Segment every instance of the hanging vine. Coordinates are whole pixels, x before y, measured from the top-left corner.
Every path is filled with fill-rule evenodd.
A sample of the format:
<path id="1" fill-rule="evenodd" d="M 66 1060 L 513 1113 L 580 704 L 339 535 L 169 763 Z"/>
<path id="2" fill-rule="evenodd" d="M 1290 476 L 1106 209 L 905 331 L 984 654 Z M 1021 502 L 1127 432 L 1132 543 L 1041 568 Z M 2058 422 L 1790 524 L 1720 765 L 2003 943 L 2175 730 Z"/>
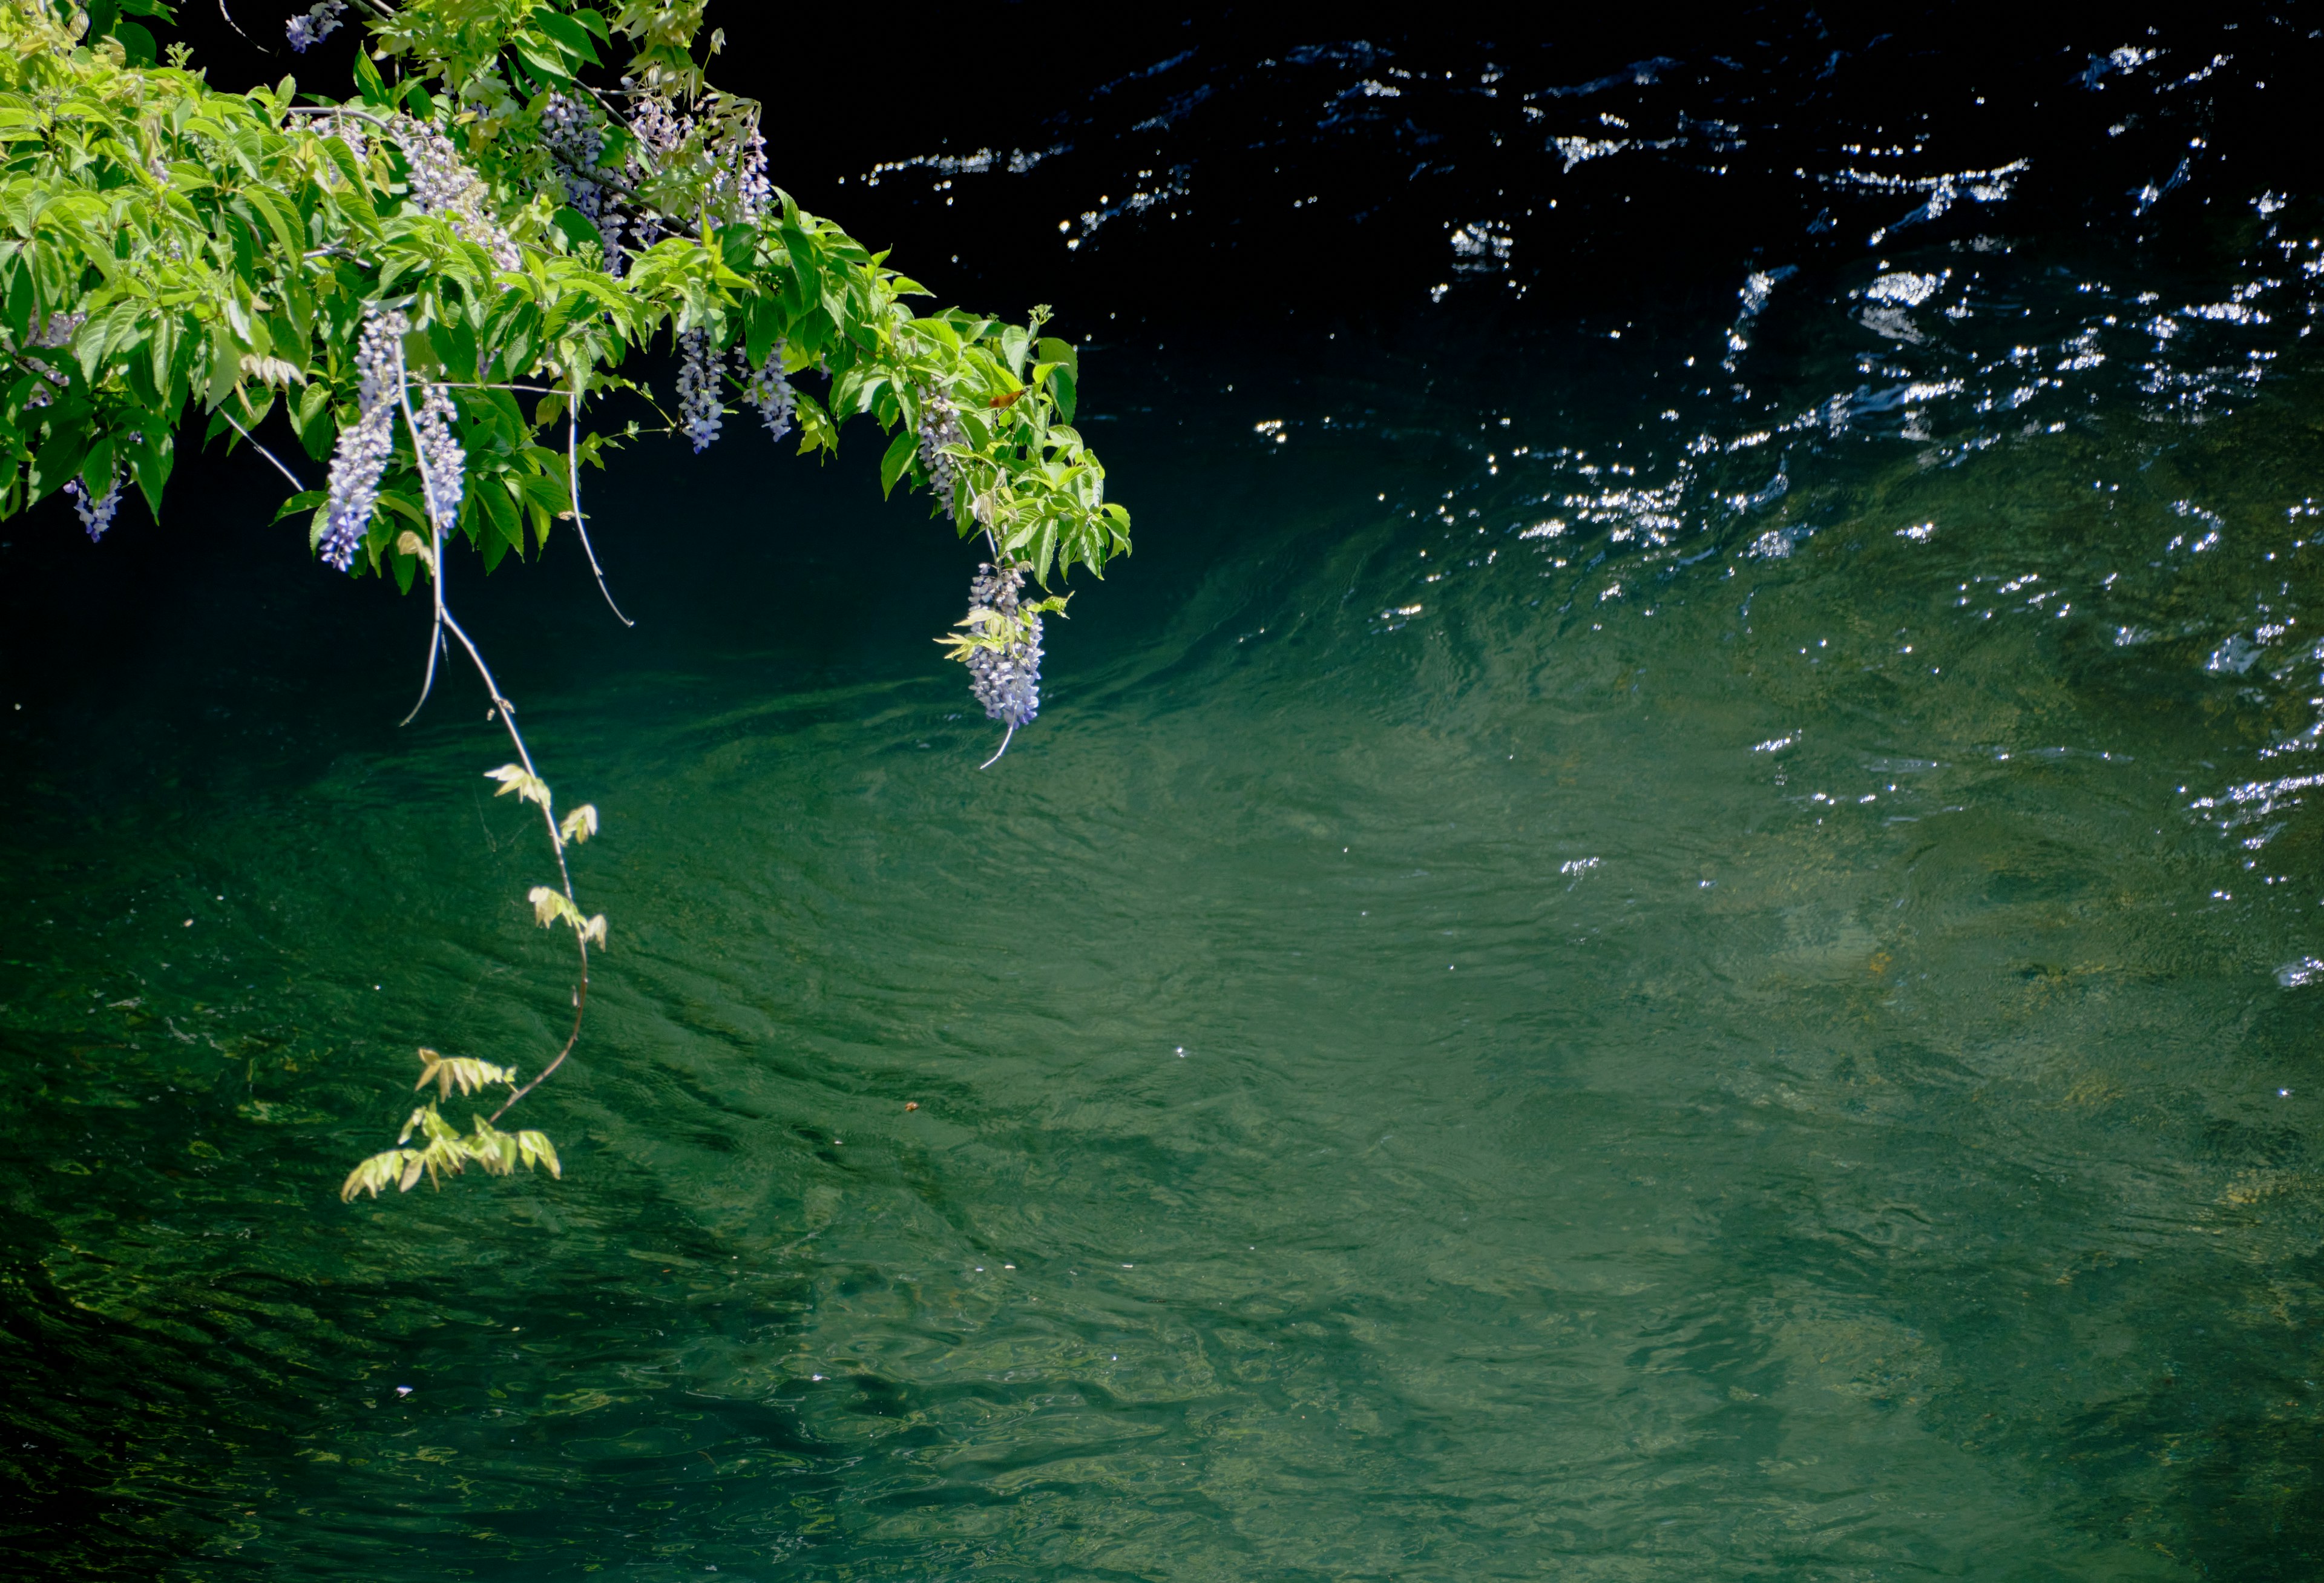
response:
<path id="1" fill-rule="evenodd" d="M 255 446 L 290 484 L 277 520 L 303 517 L 317 560 L 337 572 L 429 583 L 422 707 L 442 658 L 456 650 L 475 668 L 517 756 L 489 775 L 540 811 L 558 875 L 528 897 L 540 925 L 569 930 L 578 956 L 571 1032 L 536 1072 L 423 1049 L 418 1088 L 437 1090 L 344 1184 L 345 1198 L 481 1169 L 561 1168 L 549 1138 L 497 1124 L 574 1052 L 607 921 L 582 909 L 567 856 L 599 828 L 594 806 L 558 814 L 491 669 L 446 599 L 447 560 L 464 542 L 487 568 L 542 552 L 556 523 L 571 523 L 603 589 L 580 483 L 630 433 L 586 426 L 593 399 L 651 391 L 619 371 L 630 355 L 668 345 L 681 364 L 670 427 L 701 450 L 720 439 L 730 399 L 803 454 L 836 451 L 846 421 L 862 416 L 890 436 L 878 467 L 881 489 L 920 488 L 959 535 L 985 541 L 966 618 L 945 642 L 1007 743 L 1038 711 L 1042 618 L 1065 602 L 1023 590 L 1128 551 L 1129 514 L 1104 497 L 1104 469 L 1074 429 L 1078 358 L 1039 309 L 1021 326 L 953 308 L 915 312 L 925 290 L 771 182 L 759 104 L 711 88 L 697 59 L 705 0 L 358 0 L 365 38 L 345 99 L 320 98 L 290 79 L 235 94 L 211 88 L 180 43 L 161 49 L 145 23 L 171 20 L 162 0 L 0 0 L 0 517 L 65 492 L 91 538 L 102 538 L 131 490 L 159 517 L 180 433 Z M 287 22 L 285 42 L 301 53 L 356 22 L 345 0 L 323 0 Z M 328 477 L 314 490 L 254 434 L 277 414 Z M 464 1134 L 439 1113 L 451 1098 L 506 1091 Z"/>

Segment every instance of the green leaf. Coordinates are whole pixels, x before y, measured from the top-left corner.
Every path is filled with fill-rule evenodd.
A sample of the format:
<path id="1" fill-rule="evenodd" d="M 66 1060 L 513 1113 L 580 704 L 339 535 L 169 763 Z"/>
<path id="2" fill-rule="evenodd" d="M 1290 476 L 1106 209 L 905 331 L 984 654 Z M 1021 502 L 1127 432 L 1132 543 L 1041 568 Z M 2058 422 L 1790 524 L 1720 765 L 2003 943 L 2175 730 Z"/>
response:
<path id="1" fill-rule="evenodd" d="M 890 444 L 881 464 L 881 480 L 883 495 L 891 495 L 895 486 L 912 463 L 918 449 L 918 437 L 912 429 L 908 427 L 899 430 Z"/>
<path id="2" fill-rule="evenodd" d="M 82 462 L 82 484 L 93 498 L 101 495 L 111 487 L 114 477 L 114 460 L 115 440 L 111 435 L 104 435 L 96 440 L 85 454 Z"/>
<path id="3" fill-rule="evenodd" d="M 399 1148 L 387 1151 L 365 1160 L 352 1171 L 343 1185 L 340 1195 L 344 1203 L 351 1200 L 359 1193 L 367 1191 L 375 1199 L 383 1188 L 401 1182 L 406 1191 L 416 1179 L 416 1170 L 410 1180 L 405 1180 L 407 1164 L 416 1165 L 420 1158 L 416 1152 Z"/>
<path id="4" fill-rule="evenodd" d="M 558 921 L 567 921 L 577 929 L 586 927 L 584 919 L 571 899 L 551 886 L 540 885 L 532 887 L 528 893 L 528 899 L 535 912 L 537 922 L 545 928 Z"/>
<path id="5" fill-rule="evenodd" d="M 516 793 L 523 800 L 535 801 L 546 810 L 551 807 L 551 794 L 547 784 L 518 764 L 510 764 L 486 773 L 486 776 L 502 783 L 496 796 Z"/>
<path id="6" fill-rule="evenodd" d="M 360 94 L 365 104 L 376 107 L 383 107 L 392 103 L 392 97 L 367 51 L 357 50 L 353 72 Z"/>
<path id="7" fill-rule="evenodd" d="M 153 35 L 146 27 L 135 23 L 122 22 L 111 28 L 111 35 L 122 45 L 127 63 L 133 67 L 151 68 L 158 62 L 158 46 Z"/>
<path id="8" fill-rule="evenodd" d="M 328 498 L 324 491 L 309 490 L 295 495 L 284 502 L 275 514 L 272 521 L 280 522 L 289 516 L 321 505 Z"/>
<path id="9" fill-rule="evenodd" d="M 154 516 L 159 519 L 163 490 L 172 469 L 174 458 L 174 438 L 165 430 L 145 430 L 143 442 L 132 448 L 128 454 L 133 476 Z"/>
<path id="10" fill-rule="evenodd" d="M 570 80 L 570 71 L 566 57 L 549 42 L 519 34 L 509 42 L 526 68 L 550 87 Z M 547 14 L 536 13 L 536 19 Z"/>
<path id="11" fill-rule="evenodd" d="M 604 240 L 597 227 L 576 208 L 567 205 L 559 208 L 551 217 L 551 224 L 576 247 L 587 250 L 592 257 L 602 257 Z"/>
<path id="12" fill-rule="evenodd" d="M 331 421 L 329 388 L 318 382 L 309 385 L 301 392 L 298 406 L 292 419 L 294 428 L 309 456 L 319 461 L 330 455 L 334 445 L 335 428 Z"/>
<path id="13" fill-rule="evenodd" d="M 85 425 L 78 422 L 59 422 L 37 452 L 30 482 L 32 499 L 38 498 L 58 489 L 78 474 L 88 435 Z"/>
<path id="14" fill-rule="evenodd" d="M 424 1069 L 414 1085 L 415 1091 L 436 1083 L 441 1098 L 447 1101 L 456 1087 L 465 1097 L 495 1085 L 516 1086 L 514 1070 L 465 1057 L 445 1057 L 435 1051 L 422 1047 L 417 1051 Z"/>
<path id="15" fill-rule="evenodd" d="M 729 269 L 744 274 L 752 269 L 759 240 L 755 227 L 737 224 L 724 227 L 717 235 L 722 260 Z"/>
<path id="16" fill-rule="evenodd" d="M 517 505 L 505 483 L 491 478 L 475 479 L 472 494 L 489 525 L 490 531 L 510 547 L 522 551 L 523 524 Z"/>
<path id="17" fill-rule="evenodd" d="M 534 11 L 530 19 L 530 23 L 568 55 L 593 65 L 604 64 L 595 51 L 589 31 L 578 22 L 543 7 Z"/>
<path id="18" fill-rule="evenodd" d="M 547 1167 L 553 1178 L 561 1179 L 561 1164 L 550 1140 L 543 1134 L 535 1130 L 523 1130 L 515 1134 L 517 1144 L 529 1169 L 537 1162 Z"/>

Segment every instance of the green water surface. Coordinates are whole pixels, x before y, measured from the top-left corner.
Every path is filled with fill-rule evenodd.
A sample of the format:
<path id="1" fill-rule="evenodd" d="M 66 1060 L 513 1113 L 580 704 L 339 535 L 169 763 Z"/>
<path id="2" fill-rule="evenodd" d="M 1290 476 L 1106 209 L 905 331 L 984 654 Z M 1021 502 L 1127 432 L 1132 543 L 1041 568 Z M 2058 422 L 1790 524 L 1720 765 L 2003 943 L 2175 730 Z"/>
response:
<path id="1" fill-rule="evenodd" d="M 753 460 L 685 495 L 643 462 L 601 510 L 727 518 L 724 565 L 631 566 L 638 634 L 615 628 L 569 563 L 464 585 L 559 792 L 604 813 L 576 880 L 613 924 L 579 1055 L 524 1108 L 563 1147 L 566 1173 L 340 1206 L 339 1177 L 393 1136 L 421 1044 L 532 1068 L 561 1036 L 570 971 L 521 900 L 546 875 L 537 829 L 481 775 L 505 755 L 465 678 L 400 735 L 423 639 L 417 605 L 285 567 L 174 568 L 130 635 L 60 645 L 13 736 L 0 858 L 10 1430 L 17 1539 L 32 1571 L 201 1578 L 2156 1578 L 2310 1577 L 2323 1537 L 2315 988 L 2277 979 L 2324 944 L 2317 826 L 2295 778 L 2317 671 L 2292 625 L 2311 561 L 2312 406 L 2297 380 L 2212 423 L 2156 426 L 2125 412 L 1934 461 L 1898 444 L 1793 467 L 1790 494 L 1735 528 L 1657 551 L 1582 524 L 1536 535 L 1465 433 L 1255 436 L 1244 418 L 1099 425 L 1142 549 L 1052 630 L 1048 708 L 1005 757 L 929 639 L 954 617 L 969 562 L 913 511 L 869 508 L 864 478 Z M 2165 550 L 2192 498 L 2225 525 L 2215 548 Z M 857 550 L 800 557 L 798 523 L 846 523 Z M 2209 665 L 2237 632 L 2261 662 Z"/>

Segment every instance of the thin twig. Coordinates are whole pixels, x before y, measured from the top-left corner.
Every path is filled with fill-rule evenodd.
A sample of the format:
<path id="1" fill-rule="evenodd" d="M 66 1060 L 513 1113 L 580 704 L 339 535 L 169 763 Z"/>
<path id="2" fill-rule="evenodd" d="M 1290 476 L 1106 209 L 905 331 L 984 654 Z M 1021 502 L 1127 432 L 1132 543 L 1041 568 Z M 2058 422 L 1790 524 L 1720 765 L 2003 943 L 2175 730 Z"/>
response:
<path id="1" fill-rule="evenodd" d="M 567 410 L 569 486 L 574 520 L 580 538 L 601 591 L 613 612 L 624 625 L 633 627 L 635 623 L 622 613 L 611 594 L 586 532 L 586 517 L 581 502 L 577 461 L 577 411 L 583 393 L 580 371 L 576 367 L 572 374 L 573 386 Z"/>
<path id="2" fill-rule="evenodd" d="M 231 15 L 225 0 L 218 0 L 218 8 L 223 17 L 237 34 L 254 43 L 255 40 L 250 40 L 250 36 L 241 29 Z"/>
<path id="3" fill-rule="evenodd" d="M 422 691 L 412 710 L 399 726 L 410 724 L 424 706 L 431 691 L 438 655 L 443 646 L 443 631 L 447 617 L 443 588 L 443 525 L 438 511 L 438 495 L 409 397 L 409 376 L 403 367 L 401 346 L 397 350 L 400 404 L 411 437 L 423 486 L 423 498 L 431 530 L 430 582 L 434 597 L 434 617 Z"/>
<path id="4" fill-rule="evenodd" d="M 979 766 L 980 770 L 989 768 L 1004 754 L 1013 736 L 1015 727 L 1012 723 L 1005 731 L 1003 741 L 993 755 Z"/>
<path id="5" fill-rule="evenodd" d="M 306 487 L 294 473 L 262 444 L 254 438 L 246 429 L 221 408 L 220 414 L 249 444 L 275 467 L 298 492 L 304 493 Z"/>
<path id="6" fill-rule="evenodd" d="M 567 1038 L 558 1053 L 532 1079 L 515 1090 L 486 1121 L 491 1125 L 555 1071 L 575 1049 L 583 1021 L 589 986 L 587 942 L 576 930 L 576 940 L 580 959 L 580 980 L 574 997 L 575 1018 Z M 527 774 L 539 779 L 527 747 L 515 723 L 513 706 L 505 699 L 477 647 L 447 611 L 442 617 L 445 626 L 466 651 L 484 683 Z M 552 808 L 543 802 L 542 812 L 549 839 L 559 867 L 561 884 L 567 899 L 578 910 L 565 853 L 565 841 L 557 826 Z"/>

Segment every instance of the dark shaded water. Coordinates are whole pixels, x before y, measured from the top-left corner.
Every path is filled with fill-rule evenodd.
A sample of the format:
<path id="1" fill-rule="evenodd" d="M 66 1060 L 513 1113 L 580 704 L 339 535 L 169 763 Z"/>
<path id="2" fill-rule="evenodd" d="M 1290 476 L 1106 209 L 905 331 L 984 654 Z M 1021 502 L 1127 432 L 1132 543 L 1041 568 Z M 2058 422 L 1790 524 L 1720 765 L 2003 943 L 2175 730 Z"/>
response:
<path id="1" fill-rule="evenodd" d="M 503 757 L 468 688 L 401 733 L 424 630 L 414 606 L 303 564 L 236 465 L 190 481 L 167 532 L 129 523 L 95 551 L 51 517 L 8 530 L 0 1030 L 9 1064 L 0 1467 L 26 1575 L 355 1577 L 2308 1578 L 2324 1549 L 2316 1012 L 2324 946 L 2315 620 L 2319 373 L 2309 347 L 2324 223 L 2291 120 L 2317 43 L 2278 22 L 2020 39 L 2008 50 L 1936 13 L 1875 38 L 1754 17 L 1729 35 L 1532 45 L 1281 38 L 1204 17 L 1018 110 L 903 79 L 892 146 L 803 145 L 800 191 L 969 300 L 1044 297 L 1090 342 L 1087 400 L 1140 551 L 1052 631 L 1049 708 L 1005 758 L 928 639 L 957 616 L 967 560 L 857 467 L 788 465 L 733 435 L 699 466 L 648 449 L 603 489 L 606 560 L 638 629 L 613 627 L 567 542 L 540 568 L 456 584 L 562 792 L 606 814 L 576 877 L 615 931 L 577 1063 L 527 1106 L 565 1149 L 567 1174 L 340 1208 L 339 1177 L 392 1133 L 416 1044 L 529 1063 L 555 1041 L 567 965 L 523 909 L 538 839 L 480 773 Z"/>

